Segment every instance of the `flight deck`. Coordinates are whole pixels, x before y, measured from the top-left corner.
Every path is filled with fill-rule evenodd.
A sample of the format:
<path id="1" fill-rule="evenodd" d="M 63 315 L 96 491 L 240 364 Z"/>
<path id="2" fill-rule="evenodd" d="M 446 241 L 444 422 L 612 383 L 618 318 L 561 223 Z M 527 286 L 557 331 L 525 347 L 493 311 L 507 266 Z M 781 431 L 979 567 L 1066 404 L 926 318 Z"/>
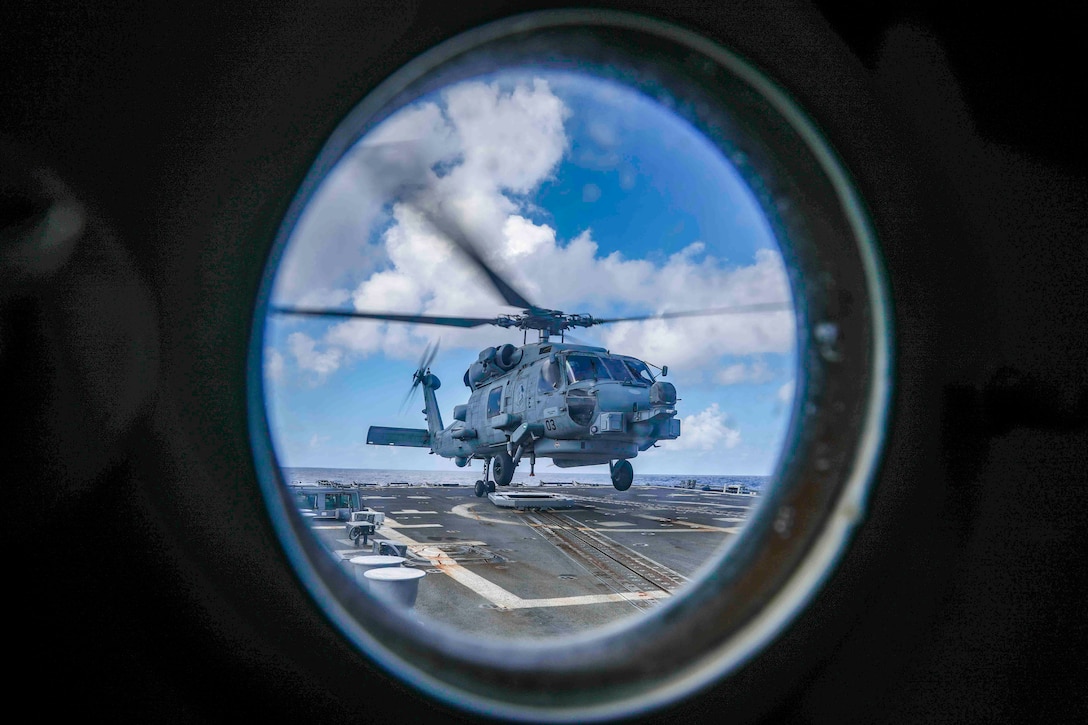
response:
<path id="1" fill-rule="evenodd" d="M 600 485 L 544 485 L 503 487 L 489 497 L 477 497 L 468 486 L 396 485 L 359 487 L 361 504 L 384 514 L 384 521 L 366 541 L 350 539 L 345 521 L 312 520 L 312 528 L 334 557 L 357 576 L 362 568 L 360 556 L 400 557 L 397 565 L 422 571 L 413 605 L 404 609 L 423 626 L 445 626 L 479 636 L 536 638 L 572 634 L 600 627 L 654 608 L 680 590 L 739 533 L 760 497 L 752 495 L 682 488 L 637 485 L 624 492 Z M 358 577 L 362 588 L 368 585 L 366 577 Z"/>

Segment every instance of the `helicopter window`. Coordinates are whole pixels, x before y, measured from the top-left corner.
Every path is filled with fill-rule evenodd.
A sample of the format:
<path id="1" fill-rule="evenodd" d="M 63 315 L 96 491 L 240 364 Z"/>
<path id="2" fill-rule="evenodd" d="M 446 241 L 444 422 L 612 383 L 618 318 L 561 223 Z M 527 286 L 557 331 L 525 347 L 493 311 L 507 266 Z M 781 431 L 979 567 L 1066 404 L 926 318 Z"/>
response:
<path id="1" fill-rule="evenodd" d="M 572 382 L 591 379 L 611 379 L 611 376 L 606 368 L 602 364 L 600 359 L 594 356 L 582 355 L 572 355 L 567 358 L 567 366 L 568 374 Z"/>
<path id="2" fill-rule="evenodd" d="M 636 380 L 646 384 L 653 384 L 653 378 L 646 365 L 638 360 L 627 359 L 623 362 Z"/>
<path id="3" fill-rule="evenodd" d="M 498 415 L 500 411 L 500 405 L 502 390 L 502 386 L 498 386 L 490 391 L 487 404 L 487 417 L 493 417 Z"/>
<path id="4" fill-rule="evenodd" d="M 576 389 L 568 392 L 567 400 L 568 412 L 569 417 L 576 424 L 582 426 L 587 426 L 591 424 L 594 412 L 596 408 L 596 400 L 593 394 L 587 390 Z"/>
<path id="5" fill-rule="evenodd" d="M 621 360 L 614 358 L 600 358 L 599 362 L 608 372 L 611 378 L 618 381 L 627 381 L 631 379 L 631 375 Z"/>
<path id="6" fill-rule="evenodd" d="M 558 389 L 561 383 L 561 374 L 559 365 L 554 360 L 547 360 L 541 367 L 541 376 L 538 385 L 539 392 L 550 392 Z"/>

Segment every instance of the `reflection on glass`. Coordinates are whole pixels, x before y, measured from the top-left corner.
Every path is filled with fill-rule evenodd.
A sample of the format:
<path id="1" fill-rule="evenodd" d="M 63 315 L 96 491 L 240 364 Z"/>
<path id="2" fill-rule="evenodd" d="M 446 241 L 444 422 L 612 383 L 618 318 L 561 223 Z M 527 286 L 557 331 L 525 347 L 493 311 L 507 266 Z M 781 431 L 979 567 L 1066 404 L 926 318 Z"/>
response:
<path id="1" fill-rule="evenodd" d="M 766 220 L 735 169 L 703 135 L 660 103 L 617 83 L 575 74 L 515 69 L 450 86 L 400 109 L 360 138 L 327 175 L 296 222 L 276 277 L 266 336 L 265 381 L 272 444 L 315 534 L 368 592 L 426 624 L 497 638 L 534 638 L 590 630 L 654 608 L 677 593 L 735 538 L 769 483 L 787 427 L 796 373 L 794 320 L 782 258 Z M 421 579 L 367 573 L 389 565 L 423 571 Z"/>
<path id="2" fill-rule="evenodd" d="M 648 385 L 653 384 L 653 377 L 645 364 L 640 361 L 627 358 L 623 360 L 631 374 L 637 382 Z"/>
<path id="3" fill-rule="evenodd" d="M 611 377 L 600 358 L 596 356 L 572 354 L 567 356 L 568 378 L 573 382 L 585 380 L 610 379 Z"/>

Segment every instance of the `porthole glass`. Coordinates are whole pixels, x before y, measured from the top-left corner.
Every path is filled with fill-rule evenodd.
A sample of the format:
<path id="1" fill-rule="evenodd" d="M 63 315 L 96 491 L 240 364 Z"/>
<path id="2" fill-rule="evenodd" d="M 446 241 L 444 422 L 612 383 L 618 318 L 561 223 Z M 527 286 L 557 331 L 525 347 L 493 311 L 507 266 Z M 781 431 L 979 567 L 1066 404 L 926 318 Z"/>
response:
<path id="1" fill-rule="evenodd" d="M 738 170 L 676 107 L 677 100 L 595 74 L 524 65 L 454 82 L 405 104 L 349 145 L 299 213 L 275 276 L 264 349 L 270 429 L 285 479 L 332 556 L 345 563 L 383 546 L 399 552 L 405 566 L 446 574 L 421 580 L 412 615 L 427 623 L 504 641 L 579 634 L 649 611 L 680 592 L 738 533 L 772 480 L 791 413 L 796 373 L 795 319 L 785 267 L 770 225 Z M 381 512 L 384 525 L 358 539 L 344 521 L 354 508 Z M 563 384 L 541 393 L 537 383 L 556 359 L 563 363 Z M 488 271 L 532 304 L 518 311 L 486 277 Z M 339 486 L 351 493 L 323 493 L 339 514 L 311 504 L 317 490 Z M 494 469 L 503 453 L 518 461 L 507 484 Z M 611 472 L 631 467 L 633 488 L 618 492 Z M 487 463 L 488 496 L 473 495 Z M 517 346 L 519 364 L 505 363 L 500 352 Z M 472 245 L 472 255 L 456 246 L 462 237 Z M 453 415 L 454 405 L 466 406 L 463 421 Z M 375 314 L 377 319 L 344 317 L 350 313 Z"/>
<path id="2" fill-rule="evenodd" d="M 773 85 L 732 54 L 676 28 L 620 14 L 545 13 L 493 25 L 446 42 L 367 95 L 331 136 L 290 205 L 270 260 L 254 343 L 254 444 L 272 519 L 300 578 L 337 627 L 365 653 L 413 685 L 466 709 L 534 720 L 595 719 L 640 711 L 730 671 L 788 619 L 816 582 L 861 509 L 886 366 L 879 274 L 856 198 L 813 128 Z M 830 274 L 857 304 L 830 304 Z"/>

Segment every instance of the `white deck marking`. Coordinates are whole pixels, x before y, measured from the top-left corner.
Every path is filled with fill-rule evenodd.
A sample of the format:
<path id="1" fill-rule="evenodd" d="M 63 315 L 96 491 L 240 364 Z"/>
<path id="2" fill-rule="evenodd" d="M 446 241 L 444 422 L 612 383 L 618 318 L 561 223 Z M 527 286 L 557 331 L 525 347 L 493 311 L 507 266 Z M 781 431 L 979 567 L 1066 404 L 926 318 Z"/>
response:
<path id="1" fill-rule="evenodd" d="M 665 533 L 670 535 L 684 533 L 717 533 L 734 534 L 739 533 L 740 528 L 723 528 L 711 526 L 706 526 L 694 525 L 690 528 L 665 528 L 643 529 L 622 529 L 620 532 L 615 529 L 589 528 L 579 527 L 579 530 L 583 530 L 601 533 Z"/>
<path id="2" fill-rule="evenodd" d="M 357 556 L 369 554 L 369 548 L 354 548 L 349 539 L 337 539 L 337 541 L 350 548 L 333 550 L 333 553 L 339 556 L 345 561 Z M 447 545 L 460 547 L 469 546 L 487 546 L 487 542 L 481 541 L 459 541 L 455 542 L 447 542 Z M 420 546 L 425 546 L 422 544 L 414 544 L 406 542 L 397 542 L 400 543 L 407 543 L 413 552 L 417 551 Z"/>
<path id="3" fill-rule="evenodd" d="M 443 528 L 442 524 L 435 523 L 415 524 L 410 524 L 390 523 L 387 517 L 385 525 L 392 528 L 401 529 L 437 528 Z"/>
<path id="4" fill-rule="evenodd" d="M 474 502 L 459 505 L 454 507 L 451 511 L 453 514 L 474 520 L 507 525 L 526 525 L 524 521 L 495 518 L 484 516 L 473 510 L 478 503 Z"/>
<path id="5" fill-rule="evenodd" d="M 437 514 L 437 511 L 424 511 L 412 509 L 407 509 L 399 511 L 393 511 L 389 513 L 397 515 L 403 514 L 408 515 L 433 514 Z"/>
<path id="6" fill-rule="evenodd" d="M 655 516 L 644 514 L 635 514 L 636 517 L 657 521 L 662 523 L 673 524 L 689 527 L 692 529 L 702 531 L 716 531 L 728 533 L 736 533 L 738 529 L 734 528 L 727 529 L 710 525 Z M 680 531 L 680 529 L 670 530 L 670 534 L 676 531 Z"/>
<path id="7" fill-rule="evenodd" d="M 381 535 L 410 547 L 413 553 L 429 560 L 438 569 L 500 609 L 523 609 L 562 606 L 571 606 L 650 599 L 668 598 L 670 594 L 661 590 L 600 595 L 591 595 L 538 599 L 524 599 L 462 566 L 439 547 L 418 542 L 395 530 L 388 530 L 386 525 L 378 530 Z M 385 524 L 391 521 L 387 516 Z"/>
<path id="8" fill-rule="evenodd" d="M 748 519 L 742 518 L 716 518 L 713 520 L 723 522 L 732 523 L 743 522 Z"/>
<path id="9" fill-rule="evenodd" d="M 615 522 L 599 522 L 599 526 L 612 527 L 620 527 L 635 526 L 635 524 L 631 522 L 621 521 L 617 521 Z"/>
<path id="10" fill-rule="evenodd" d="M 558 598 L 538 599 L 521 599 L 511 608 L 520 609 L 567 606 L 572 606 L 615 602 L 634 601 L 648 599 L 660 599 L 669 598 L 670 594 L 661 590 L 619 593 L 603 595 L 584 595 Z"/>
<path id="11" fill-rule="evenodd" d="M 498 607 L 508 609 L 518 608 L 518 604 L 524 600 L 481 576 L 470 571 L 458 563 L 444 551 L 432 546 L 426 546 L 414 550 L 416 554 L 429 559 L 433 565 L 441 570 L 452 578 Z"/>

